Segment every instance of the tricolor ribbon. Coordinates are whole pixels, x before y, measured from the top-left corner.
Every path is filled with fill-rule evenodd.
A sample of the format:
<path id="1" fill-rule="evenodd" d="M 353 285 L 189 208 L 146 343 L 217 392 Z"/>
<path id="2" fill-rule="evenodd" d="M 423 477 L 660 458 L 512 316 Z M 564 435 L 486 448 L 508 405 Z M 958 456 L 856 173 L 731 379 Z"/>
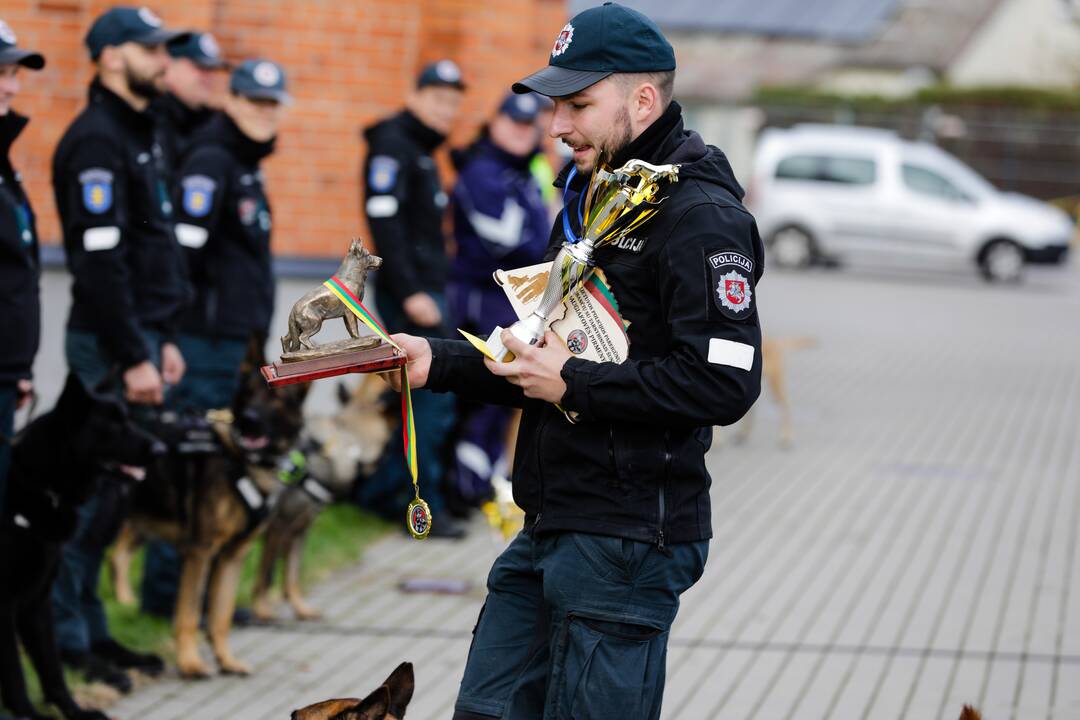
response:
<path id="1" fill-rule="evenodd" d="M 417 452 L 414 420 L 407 366 L 401 366 L 403 441 L 406 464 L 409 470 L 416 494 L 416 500 L 420 501 L 418 482 Z M 403 348 L 391 339 L 390 335 L 361 302 L 335 275 L 323 283 L 344 305 L 348 309 L 376 335 L 404 354 Z"/>

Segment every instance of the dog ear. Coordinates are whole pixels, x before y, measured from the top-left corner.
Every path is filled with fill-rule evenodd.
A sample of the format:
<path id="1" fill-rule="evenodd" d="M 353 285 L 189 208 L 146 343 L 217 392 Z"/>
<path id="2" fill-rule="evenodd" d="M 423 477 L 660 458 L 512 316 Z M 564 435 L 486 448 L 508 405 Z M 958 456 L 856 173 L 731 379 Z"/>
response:
<path id="1" fill-rule="evenodd" d="M 409 662 L 403 662 L 393 671 L 384 683 L 390 694 L 390 707 L 397 716 L 402 716 L 414 693 L 415 683 L 413 665 Z"/>
<path id="2" fill-rule="evenodd" d="M 970 706 L 965 704 L 962 710 L 960 720 L 982 720 L 982 716 L 979 711 Z"/>
<path id="3" fill-rule="evenodd" d="M 348 404 L 350 397 L 350 393 L 345 383 L 339 382 L 336 387 L 337 398 L 341 406 L 344 406 Z"/>
<path id="4" fill-rule="evenodd" d="M 291 715 L 291 720 L 331 720 L 354 707 L 361 701 L 356 698 L 348 698 L 344 699 L 334 699 L 321 702 L 296 710 Z"/>
<path id="5" fill-rule="evenodd" d="M 390 694 L 386 686 L 381 686 L 370 694 L 356 706 L 336 716 L 331 720 L 383 720 L 389 710 Z"/>

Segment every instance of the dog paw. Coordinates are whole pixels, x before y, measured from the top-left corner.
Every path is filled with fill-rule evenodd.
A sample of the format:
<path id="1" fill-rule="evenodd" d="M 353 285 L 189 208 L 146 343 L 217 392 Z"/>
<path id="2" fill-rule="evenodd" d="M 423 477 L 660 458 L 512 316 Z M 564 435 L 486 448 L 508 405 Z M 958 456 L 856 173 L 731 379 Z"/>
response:
<path id="1" fill-rule="evenodd" d="M 293 608 L 295 616 L 299 621 L 312 621 L 322 619 L 322 612 L 318 609 L 312 606 L 304 604 L 306 605 L 298 605 Z"/>
<path id="2" fill-rule="evenodd" d="M 251 674 L 253 669 L 249 664 L 230 657 L 230 658 L 219 659 L 218 663 L 222 673 L 228 675 L 247 676 Z"/>
<path id="3" fill-rule="evenodd" d="M 212 673 L 211 668 L 200 658 L 178 659 L 177 666 L 180 675 L 187 679 L 205 679 L 210 677 Z"/>

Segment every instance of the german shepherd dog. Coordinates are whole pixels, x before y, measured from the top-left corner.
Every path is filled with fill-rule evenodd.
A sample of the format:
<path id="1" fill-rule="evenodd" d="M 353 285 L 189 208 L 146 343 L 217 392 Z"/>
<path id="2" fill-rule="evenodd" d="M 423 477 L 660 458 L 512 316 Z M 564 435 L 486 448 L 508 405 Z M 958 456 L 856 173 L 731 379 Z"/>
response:
<path id="1" fill-rule="evenodd" d="M 174 617 L 177 664 L 181 676 L 192 678 L 208 677 L 212 671 L 199 654 L 198 637 L 204 594 L 208 595 L 207 634 L 219 668 L 223 673 L 247 675 L 252 667 L 233 656 L 228 642 L 244 558 L 264 526 L 281 486 L 276 474 L 279 458 L 295 443 L 302 425 L 302 405 L 308 388 L 305 384 L 270 390 L 254 372 L 245 372 L 245 381 L 231 412 L 210 412 L 202 426 L 188 422 L 171 445 L 174 449 L 186 443 L 197 445 L 208 433 L 212 447 L 208 451 L 184 456 L 172 451 L 136 493 L 128 524 L 113 548 L 111 564 L 119 595 L 131 597 L 128 567 L 138 536 L 153 536 L 175 544 L 181 557 L 181 573 Z"/>
<path id="2" fill-rule="evenodd" d="M 74 375 L 69 375 L 59 400 L 50 412 L 33 421 L 14 441 L 5 517 L 0 518 L 0 687 L 4 705 L 18 716 L 38 719 L 49 717 L 35 712 L 28 697 L 22 671 L 17 640 L 21 641 L 39 677 L 45 697 L 69 720 L 108 720 L 101 712 L 81 709 L 74 701 L 65 682 L 54 633 L 50 592 L 60 561 L 62 545 L 75 533 L 77 508 L 94 492 L 95 483 L 138 481 L 165 446 L 129 420 L 125 406 L 117 400 L 88 391 Z"/>
<path id="3" fill-rule="evenodd" d="M 253 595 L 253 613 L 256 619 L 265 622 L 275 618 L 271 594 L 275 570 L 279 561 L 284 564 L 283 583 L 284 596 L 298 620 L 318 619 L 321 613 L 305 601 L 300 584 L 301 559 L 306 536 L 317 516 L 327 504 L 347 498 L 358 474 L 373 471 L 389 440 L 392 424 L 388 407 L 381 401 L 386 384 L 374 376 L 364 375 L 351 393 L 342 384 L 337 387 L 342 408 L 335 415 L 308 418 L 300 447 L 291 454 L 298 456 L 287 465 L 288 484 L 279 497 L 272 511 L 266 528 Z"/>
<path id="4" fill-rule="evenodd" d="M 414 676 L 412 664 L 406 662 L 398 666 L 385 681 L 382 685 L 362 700 L 354 698 L 328 700 L 294 711 L 291 715 L 291 720 L 402 720 L 405 716 L 405 712 L 414 692 Z"/>

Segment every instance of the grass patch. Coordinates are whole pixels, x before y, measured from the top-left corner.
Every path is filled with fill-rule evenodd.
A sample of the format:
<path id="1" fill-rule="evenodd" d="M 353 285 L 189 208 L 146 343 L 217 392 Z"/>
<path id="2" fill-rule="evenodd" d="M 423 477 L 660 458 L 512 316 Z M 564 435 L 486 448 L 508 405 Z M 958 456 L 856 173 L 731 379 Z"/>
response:
<path id="1" fill-rule="evenodd" d="M 325 579 L 335 571 L 360 561 L 367 546 L 387 533 L 393 525 L 350 504 L 336 504 L 328 507 L 318 516 L 307 537 L 302 568 L 302 581 L 306 587 Z M 103 600 L 111 634 L 121 643 L 139 651 L 159 653 L 170 662 L 176 661 L 171 620 L 140 613 L 138 607 L 124 606 L 117 602 L 110 574 L 103 570 L 99 586 L 100 596 Z M 263 545 L 260 538 L 246 558 L 238 596 L 238 606 L 250 605 L 256 568 Z M 37 677 L 24 657 L 24 672 L 32 701 L 40 708 L 44 703 Z M 134 555 L 130 573 L 133 591 L 138 595 L 143 573 L 144 549 L 140 548 Z M 73 689 L 84 682 L 79 674 L 67 672 L 68 682 Z"/>

